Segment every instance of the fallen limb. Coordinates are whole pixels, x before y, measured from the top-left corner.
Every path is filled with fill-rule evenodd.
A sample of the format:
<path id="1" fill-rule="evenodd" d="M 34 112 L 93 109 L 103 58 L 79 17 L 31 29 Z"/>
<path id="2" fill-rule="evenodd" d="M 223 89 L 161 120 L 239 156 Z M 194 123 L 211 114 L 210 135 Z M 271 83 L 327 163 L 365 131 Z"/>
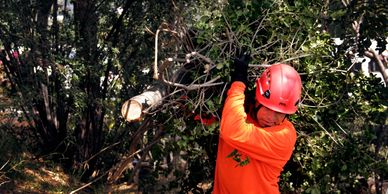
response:
<path id="1" fill-rule="evenodd" d="M 125 170 L 129 168 L 132 162 L 134 156 L 142 150 L 140 150 L 136 151 L 136 148 L 145 132 L 148 130 L 151 124 L 151 118 L 147 117 L 143 122 L 132 137 L 130 142 L 131 142 L 129 153 L 119 160 L 121 161 L 114 166 L 108 171 L 109 173 L 107 178 L 108 184 L 112 184 L 116 182 L 120 177 Z"/>
<path id="2" fill-rule="evenodd" d="M 141 94 L 133 97 L 126 101 L 125 102 L 122 106 L 121 111 L 122 116 L 129 122 L 141 120 L 140 119 L 143 113 L 143 110 L 147 109 L 147 108 L 159 105 L 162 100 L 162 99 L 165 94 L 165 89 L 163 86 L 157 85 L 152 88 L 148 90 L 147 90 Z"/>

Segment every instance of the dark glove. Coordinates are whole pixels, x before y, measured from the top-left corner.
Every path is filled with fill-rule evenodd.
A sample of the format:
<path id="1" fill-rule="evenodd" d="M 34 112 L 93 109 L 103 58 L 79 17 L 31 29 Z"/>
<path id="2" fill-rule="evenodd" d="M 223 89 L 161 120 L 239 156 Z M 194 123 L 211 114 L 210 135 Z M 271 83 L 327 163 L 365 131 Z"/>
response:
<path id="1" fill-rule="evenodd" d="M 244 107 L 246 113 L 248 114 L 252 112 L 251 110 L 254 108 L 255 108 L 255 102 L 256 104 L 255 95 L 255 91 L 256 93 L 255 89 L 251 90 L 246 89 L 244 93 L 245 94 Z"/>
<path id="2" fill-rule="evenodd" d="M 233 66 L 234 68 L 233 72 L 231 74 L 231 79 L 232 83 L 235 81 L 240 81 L 247 85 L 248 80 L 248 65 L 250 61 L 250 53 L 248 52 L 243 52 L 238 58 L 234 58 Z"/>

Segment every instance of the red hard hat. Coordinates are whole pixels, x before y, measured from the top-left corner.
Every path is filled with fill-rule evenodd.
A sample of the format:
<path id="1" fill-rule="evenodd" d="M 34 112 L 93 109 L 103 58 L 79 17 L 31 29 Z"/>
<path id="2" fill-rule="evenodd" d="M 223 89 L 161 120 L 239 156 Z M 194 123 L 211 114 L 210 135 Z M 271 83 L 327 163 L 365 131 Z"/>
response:
<path id="1" fill-rule="evenodd" d="M 260 78 L 257 79 L 256 84 L 256 100 L 261 104 L 272 110 L 286 114 L 292 114 L 296 112 L 298 103 L 299 103 L 301 96 L 301 88 L 302 86 L 301 79 L 297 71 L 292 67 L 288 65 L 284 64 L 275 64 L 272 65 L 264 71 Z"/>

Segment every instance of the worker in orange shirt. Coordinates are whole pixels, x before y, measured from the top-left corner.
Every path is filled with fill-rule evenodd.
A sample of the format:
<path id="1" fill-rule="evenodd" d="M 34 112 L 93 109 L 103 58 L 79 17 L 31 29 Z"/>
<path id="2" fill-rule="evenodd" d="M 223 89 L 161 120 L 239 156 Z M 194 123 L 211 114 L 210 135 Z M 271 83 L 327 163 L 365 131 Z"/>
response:
<path id="1" fill-rule="evenodd" d="M 228 90 L 222 114 L 214 183 L 213 194 L 266 194 L 279 193 L 278 180 L 284 166 L 290 158 L 296 141 L 296 132 L 292 123 L 287 119 L 287 115 L 295 113 L 301 96 L 301 78 L 294 68 L 285 64 L 275 64 L 268 67 L 256 81 L 256 88 L 254 102 L 247 111 L 244 107 L 246 97 L 244 93 L 248 82 L 247 77 L 248 66 L 250 58 L 249 54 L 245 54 L 234 60 L 234 71 L 232 74 L 232 83 L 230 89 Z"/>

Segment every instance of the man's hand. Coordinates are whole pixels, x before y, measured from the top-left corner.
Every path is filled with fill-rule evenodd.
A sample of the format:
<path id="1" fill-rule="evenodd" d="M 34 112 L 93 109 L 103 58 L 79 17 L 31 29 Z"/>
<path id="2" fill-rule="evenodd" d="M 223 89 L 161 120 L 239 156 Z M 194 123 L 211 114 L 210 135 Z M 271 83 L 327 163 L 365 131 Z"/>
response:
<path id="1" fill-rule="evenodd" d="M 231 80 L 232 82 L 236 81 L 240 81 L 247 85 L 248 79 L 247 81 L 248 73 L 248 65 L 250 61 L 250 53 L 245 51 L 246 52 L 242 52 L 238 58 L 234 58 L 234 60 L 233 64 L 234 70 L 231 74 Z"/>

